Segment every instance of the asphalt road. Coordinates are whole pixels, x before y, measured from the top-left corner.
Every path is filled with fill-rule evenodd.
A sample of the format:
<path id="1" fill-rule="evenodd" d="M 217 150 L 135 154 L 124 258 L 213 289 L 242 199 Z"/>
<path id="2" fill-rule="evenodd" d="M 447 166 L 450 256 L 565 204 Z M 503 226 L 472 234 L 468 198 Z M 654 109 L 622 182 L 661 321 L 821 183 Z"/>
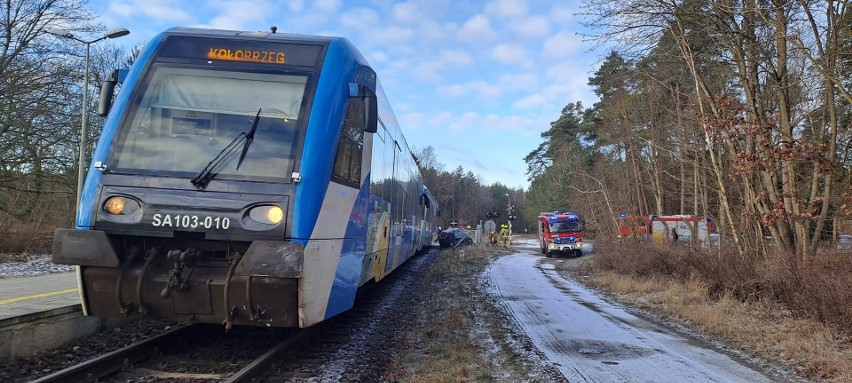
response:
<path id="1" fill-rule="evenodd" d="M 570 382 L 769 382 L 784 381 L 770 376 L 744 358 L 721 350 L 709 343 L 680 332 L 671 327 L 632 315 L 623 308 L 606 301 L 598 295 L 574 281 L 561 276 L 534 246 L 527 249 L 520 245 L 515 253 L 498 259 L 486 271 L 496 295 L 503 301 L 526 334 Z"/>

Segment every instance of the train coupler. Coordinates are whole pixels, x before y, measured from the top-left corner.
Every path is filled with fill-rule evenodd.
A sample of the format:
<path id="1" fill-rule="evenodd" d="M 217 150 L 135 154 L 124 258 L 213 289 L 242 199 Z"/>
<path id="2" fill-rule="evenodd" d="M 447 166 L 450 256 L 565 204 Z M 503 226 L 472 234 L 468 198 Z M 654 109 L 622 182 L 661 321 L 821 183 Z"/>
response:
<path id="1" fill-rule="evenodd" d="M 186 291 L 190 288 L 188 281 L 193 269 L 192 268 L 198 256 L 198 248 L 189 248 L 185 250 L 170 250 L 167 254 L 167 259 L 174 262 L 174 266 L 169 272 L 169 280 L 165 287 L 160 294 L 163 299 L 168 298 L 171 294 L 171 290 Z M 190 269 L 186 277 L 182 277 L 182 272 L 185 267 L 189 267 Z"/>

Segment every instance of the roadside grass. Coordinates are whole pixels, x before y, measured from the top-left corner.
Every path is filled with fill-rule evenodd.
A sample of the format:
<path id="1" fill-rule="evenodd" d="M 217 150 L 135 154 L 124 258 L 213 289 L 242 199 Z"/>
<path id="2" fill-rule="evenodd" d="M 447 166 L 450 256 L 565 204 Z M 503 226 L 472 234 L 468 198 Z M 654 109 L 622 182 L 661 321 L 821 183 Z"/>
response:
<path id="1" fill-rule="evenodd" d="M 416 305 L 430 309 L 418 311 L 414 327 L 402 334 L 403 350 L 393 361 L 386 380 L 401 382 L 475 382 L 558 381 L 559 373 L 552 367 L 542 368 L 534 359 L 540 357 L 513 332 L 514 326 L 506 315 L 500 311 L 482 290 L 481 275 L 493 258 L 506 253 L 504 248 L 485 246 L 466 246 L 455 249 L 442 250 L 428 273 L 429 287 L 423 292 Z"/>
<path id="2" fill-rule="evenodd" d="M 0 253 L 9 253 L 13 254 L 24 253 L 32 253 L 41 254 L 50 253 L 52 249 L 53 239 L 53 231 L 36 233 L 30 232 L 20 232 L 12 231 L 0 232 Z"/>
<path id="3" fill-rule="evenodd" d="M 595 245 L 595 255 L 580 264 L 563 263 L 578 279 L 610 293 L 619 300 L 681 323 L 687 327 L 717 338 L 730 345 L 774 363 L 788 366 L 807 378 L 831 382 L 852 382 L 852 256 L 839 254 L 823 254 L 807 265 L 797 264 L 784 254 L 772 254 L 766 259 L 740 259 L 732 253 L 708 254 L 682 246 L 657 247 L 631 243 L 609 243 L 598 241 Z"/>

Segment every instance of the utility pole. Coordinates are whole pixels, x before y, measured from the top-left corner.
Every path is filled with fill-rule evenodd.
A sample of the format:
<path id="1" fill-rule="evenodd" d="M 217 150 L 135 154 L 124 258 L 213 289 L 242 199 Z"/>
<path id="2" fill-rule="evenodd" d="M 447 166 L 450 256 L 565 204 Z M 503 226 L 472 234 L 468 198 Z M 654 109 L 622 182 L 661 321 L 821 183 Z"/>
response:
<path id="1" fill-rule="evenodd" d="M 509 235 L 508 244 L 511 249 L 512 237 L 512 219 L 511 219 L 513 208 L 511 204 L 510 194 L 506 193 L 508 203 L 507 208 L 507 212 L 508 212 L 507 216 Z"/>

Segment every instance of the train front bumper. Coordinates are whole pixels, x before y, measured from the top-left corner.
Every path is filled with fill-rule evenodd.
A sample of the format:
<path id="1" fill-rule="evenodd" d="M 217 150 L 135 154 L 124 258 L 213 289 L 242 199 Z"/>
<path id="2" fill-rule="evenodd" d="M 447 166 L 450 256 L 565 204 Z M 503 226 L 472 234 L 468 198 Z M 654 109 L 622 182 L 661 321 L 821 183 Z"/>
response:
<path id="1" fill-rule="evenodd" d="M 193 248 L 194 244 L 180 243 L 170 239 L 156 238 L 110 238 L 102 231 L 90 230 L 58 229 L 55 236 L 53 263 L 79 265 L 78 278 L 84 309 L 87 315 L 106 318 L 137 318 L 148 317 L 169 320 L 209 323 L 224 323 L 228 328 L 232 325 L 260 325 L 272 327 L 299 327 L 299 282 L 304 276 L 304 245 L 289 241 L 254 241 L 237 251 L 235 244 L 219 245 L 228 247 L 219 258 L 197 255 L 212 251 Z"/>

